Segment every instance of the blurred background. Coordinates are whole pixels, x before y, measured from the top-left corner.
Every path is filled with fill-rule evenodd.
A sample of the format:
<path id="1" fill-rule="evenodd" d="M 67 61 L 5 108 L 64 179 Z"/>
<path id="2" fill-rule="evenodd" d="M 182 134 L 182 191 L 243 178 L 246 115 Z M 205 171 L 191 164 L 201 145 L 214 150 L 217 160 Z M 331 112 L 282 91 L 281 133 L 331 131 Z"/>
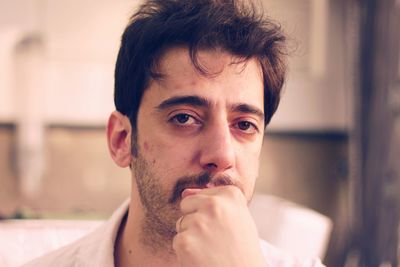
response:
<path id="1" fill-rule="evenodd" d="M 400 34 L 400 0 L 262 0 L 268 15 L 280 22 L 291 38 L 291 46 L 296 49 L 290 60 L 290 70 L 281 105 L 265 135 L 261 166 L 256 192 L 280 197 L 307 207 L 327 216 L 333 221 L 333 227 L 324 262 L 329 266 L 397 266 L 399 259 L 400 149 Z M 133 0 L 56 0 L 0 0 L 0 219 L 21 218 L 104 219 L 129 196 L 130 170 L 116 168 L 108 154 L 105 136 L 105 127 L 108 116 L 113 109 L 113 71 L 121 34 L 133 9 L 141 2 Z"/>

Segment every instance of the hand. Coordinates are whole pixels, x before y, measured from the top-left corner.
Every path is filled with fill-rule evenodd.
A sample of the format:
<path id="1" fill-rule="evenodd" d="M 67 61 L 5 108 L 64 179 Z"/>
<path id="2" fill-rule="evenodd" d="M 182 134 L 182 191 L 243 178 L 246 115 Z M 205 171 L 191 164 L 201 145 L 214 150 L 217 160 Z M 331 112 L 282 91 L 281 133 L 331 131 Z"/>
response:
<path id="1" fill-rule="evenodd" d="M 178 220 L 176 225 L 178 233 L 173 240 L 173 247 L 176 253 L 181 267 L 259 267 L 267 267 L 260 248 L 256 226 L 251 216 L 247 206 L 247 202 L 241 191 L 235 186 L 229 185 L 203 189 L 186 189 L 182 194 L 183 199 L 180 206 L 183 216 Z"/>

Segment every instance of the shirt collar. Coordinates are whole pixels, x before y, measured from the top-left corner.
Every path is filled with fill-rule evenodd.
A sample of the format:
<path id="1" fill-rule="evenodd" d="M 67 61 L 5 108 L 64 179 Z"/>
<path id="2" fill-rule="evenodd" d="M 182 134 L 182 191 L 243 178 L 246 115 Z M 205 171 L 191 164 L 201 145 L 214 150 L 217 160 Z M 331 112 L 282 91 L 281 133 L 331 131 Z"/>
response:
<path id="1" fill-rule="evenodd" d="M 80 248 L 80 252 L 78 256 L 78 260 L 81 264 L 78 266 L 87 267 L 91 266 L 106 267 L 114 267 L 114 249 L 115 243 L 119 230 L 122 221 L 127 213 L 129 208 L 129 204 L 130 200 L 128 198 L 113 214 L 108 220 L 97 229 L 89 235 Z"/>

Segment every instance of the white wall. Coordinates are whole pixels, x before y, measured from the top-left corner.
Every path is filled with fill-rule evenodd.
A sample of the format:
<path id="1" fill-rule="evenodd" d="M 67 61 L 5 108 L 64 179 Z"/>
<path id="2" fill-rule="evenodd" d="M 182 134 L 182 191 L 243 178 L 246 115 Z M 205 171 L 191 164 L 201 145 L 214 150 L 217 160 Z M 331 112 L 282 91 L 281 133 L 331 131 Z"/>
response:
<path id="1" fill-rule="evenodd" d="M 32 77 L 38 72 L 43 72 L 43 88 L 28 88 L 36 93 L 36 98 L 29 100 L 38 103 L 38 108 L 43 109 L 45 123 L 101 125 L 105 123 L 109 112 L 113 110 L 113 79 L 114 65 L 121 35 L 131 13 L 138 1 L 121 0 L 117 1 L 105 0 L 92 1 L 88 0 L 25 0 L 10 1 L 0 0 L 0 40 L 2 44 L 0 51 L 0 121 L 15 121 L 17 117 L 16 103 L 21 100 L 17 98 L 15 77 L 24 78 L 16 74 L 19 70 L 15 58 L 16 54 L 15 47 L 24 38 L 34 35 L 41 38 L 43 54 L 42 65 L 31 69 Z"/>
<path id="2" fill-rule="evenodd" d="M 120 37 L 131 12 L 137 1 L 121 1 L 102 0 L 98 1 L 84 0 L 67 0 L 57 1 L 47 0 L 45 6 L 43 29 L 46 45 L 46 65 L 47 73 L 45 91 L 47 102 L 45 112 L 47 121 L 51 123 L 84 124 L 104 124 L 109 114 L 113 109 L 113 82 L 114 65 L 119 46 Z"/>
<path id="3" fill-rule="evenodd" d="M 29 0 L 0 0 L 0 121 L 12 122 L 15 118 L 15 92 L 14 88 L 15 84 L 15 77 L 13 52 L 15 48 L 15 44 L 21 41 L 26 34 L 31 33 L 35 29 L 37 24 L 36 17 L 36 11 L 37 1 Z"/>

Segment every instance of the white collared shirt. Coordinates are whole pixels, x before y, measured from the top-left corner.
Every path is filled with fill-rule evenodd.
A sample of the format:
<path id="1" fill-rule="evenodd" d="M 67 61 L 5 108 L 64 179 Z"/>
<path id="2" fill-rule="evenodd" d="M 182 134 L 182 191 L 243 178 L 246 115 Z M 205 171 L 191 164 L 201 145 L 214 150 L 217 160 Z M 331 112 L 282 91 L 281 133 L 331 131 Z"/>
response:
<path id="1" fill-rule="evenodd" d="M 129 205 L 129 200 L 127 200 L 114 212 L 111 218 L 94 231 L 80 239 L 70 244 L 31 261 L 22 266 L 24 267 L 83 267 L 114 267 L 114 246 L 121 222 L 128 211 Z M 273 267 L 325 267 L 319 259 L 299 260 L 281 251 L 269 244 L 265 241 L 260 239 L 260 245 L 268 266 Z"/>

